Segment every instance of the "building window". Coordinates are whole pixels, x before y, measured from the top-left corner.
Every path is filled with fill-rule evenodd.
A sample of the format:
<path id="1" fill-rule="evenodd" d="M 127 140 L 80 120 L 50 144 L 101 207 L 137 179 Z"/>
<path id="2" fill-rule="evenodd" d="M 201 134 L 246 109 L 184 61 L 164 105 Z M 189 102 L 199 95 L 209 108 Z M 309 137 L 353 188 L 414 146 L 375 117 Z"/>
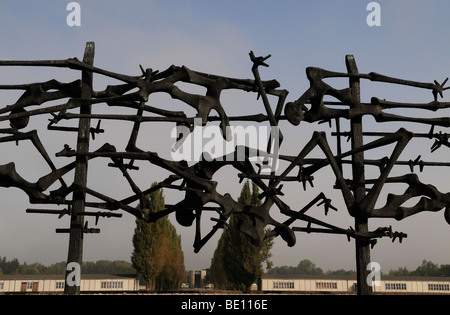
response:
<path id="1" fill-rule="evenodd" d="M 56 281 L 56 289 L 64 289 L 65 283 L 64 281 Z"/>
<path id="2" fill-rule="evenodd" d="M 428 284 L 428 290 L 431 291 L 450 291 L 450 285 L 448 284 Z"/>
<path id="3" fill-rule="evenodd" d="M 4 282 L 0 282 L 0 290 L 3 290 L 4 288 Z"/>
<path id="4" fill-rule="evenodd" d="M 101 284 L 101 288 L 104 289 L 123 289 L 123 281 L 102 281 Z"/>
<path id="5" fill-rule="evenodd" d="M 33 282 L 27 282 L 26 290 L 27 289 L 28 290 L 32 290 L 33 288 Z"/>
<path id="6" fill-rule="evenodd" d="M 337 289 L 337 282 L 316 282 L 316 289 Z"/>
<path id="7" fill-rule="evenodd" d="M 385 285 L 385 289 L 388 290 L 407 290 L 406 283 L 386 283 Z"/>
<path id="8" fill-rule="evenodd" d="M 276 281 L 274 282 L 273 283 L 273 289 L 294 289 L 295 287 L 294 282 L 292 281 Z"/>

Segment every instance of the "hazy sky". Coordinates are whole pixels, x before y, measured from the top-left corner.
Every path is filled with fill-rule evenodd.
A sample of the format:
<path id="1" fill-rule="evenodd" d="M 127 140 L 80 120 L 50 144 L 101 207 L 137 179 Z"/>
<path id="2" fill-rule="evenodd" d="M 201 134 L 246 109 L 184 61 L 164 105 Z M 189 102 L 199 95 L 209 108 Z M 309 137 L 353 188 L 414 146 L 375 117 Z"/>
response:
<path id="1" fill-rule="evenodd" d="M 171 65 L 185 65 L 191 69 L 230 77 L 253 78 L 248 54 L 252 49 L 258 56 L 271 54 L 270 67 L 260 69 L 263 80 L 277 79 L 289 92 L 288 101 L 295 101 L 309 87 L 304 68 L 311 66 L 345 72 L 345 55 L 354 54 L 360 73 L 376 72 L 405 79 L 427 82 L 442 81 L 450 75 L 448 56 L 450 50 L 448 14 L 450 3 L 444 0 L 421 1 L 415 0 L 378 1 L 381 8 L 381 26 L 369 27 L 366 22 L 368 1 L 354 0 L 324 1 L 268 0 L 224 1 L 102 1 L 78 1 L 81 8 L 81 26 L 69 27 L 66 22 L 68 1 L 38 1 L 23 0 L 0 2 L 0 59 L 65 59 L 71 57 L 82 59 L 85 43 L 93 40 L 96 45 L 95 65 L 108 70 L 133 75 L 140 75 L 139 65 L 156 70 L 164 70 Z M 55 228 L 67 228 L 70 220 L 48 215 L 26 214 L 24 209 L 37 207 L 29 204 L 25 194 L 18 190 L 2 188 L 0 192 L 0 256 L 29 263 L 38 262 L 48 264 L 67 260 L 68 235 L 55 234 Z M 394 220 L 371 220 L 370 229 L 392 225 L 393 229 L 409 234 L 402 244 L 386 239 L 380 240 L 372 251 L 372 260 L 380 263 L 383 271 L 404 266 L 414 270 L 425 259 L 441 264 L 450 264 L 450 229 L 441 211 L 437 213 L 422 213 L 399 222 Z M 297 233 L 297 245 L 290 249 L 278 238 L 272 251 L 274 266 L 297 265 L 300 260 L 309 259 L 324 269 L 355 269 L 354 242 L 348 242 L 345 236 L 317 235 Z M 131 215 L 125 213 L 121 219 L 100 219 L 101 234 L 85 235 L 84 260 L 129 260 L 132 250 L 131 240 L 135 223 Z M 303 190 L 300 184 L 286 186 L 284 200 L 294 209 L 299 209 L 323 190 L 340 210 L 325 217 L 322 208 L 314 207 L 307 214 L 344 228 L 354 225 L 344 206 L 340 192 L 332 189 L 333 177 L 324 172 L 313 189 Z M 31 144 L 24 141 L 17 146 L 13 143 L 1 146 L 0 164 L 15 161 L 18 172 L 31 182 L 50 171 Z M 69 70 L 1 68 L 0 84 L 39 82 L 55 78 L 65 82 L 79 78 L 79 72 Z M 103 162 L 90 162 L 88 185 L 118 198 L 129 196 L 129 189 L 120 173 L 111 171 Z M 429 102 L 433 98 L 429 91 L 363 82 L 361 86 L 363 101 L 368 101 L 372 96 L 406 102 Z M 187 269 L 208 268 L 218 239 L 219 233 L 197 254 L 193 254 L 194 227 L 184 228 L 176 225 L 181 236 Z M 33 119 L 27 130 L 42 130 L 42 140 L 58 167 L 64 165 L 70 160 L 53 156 L 67 143 L 75 148 L 76 134 L 57 134 L 46 132 L 47 117 Z M 166 158 L 173 141 L 170 137 L 171 126 L 160 125 L 141 132 L 140 144 L 148 150 L 156 151 Z M 330 130 L 327 125 L 303 124 L 297 127 L 281 124 L 286 140 L 282 148 L 294 155 L 311 137 L 314 129 Z M 264 112 L 262 102 L 255 100 L 255 95 L 237 94 L 224 95 L 225 109 L 229 115 Z M 127 143 L 132 124 L 105 122 L 101 123 L 106 133 L 98 136 L 91 146 L 92 151 L 109 141 L 120 148 Z M 418 157 L 449 161 L 450 149 L 443 148 L 430 155 L 432 140 L 411 142 L 402 158 L 408 160 Z M 443 192 L 449 191 L 449 170 L 425 168 L 424 182 L 434 184 Z M 237 197 L 241 187 L 226 171 L 218 174 L 219 192 L 228 192 Z M 154 166 L 147 172 L 138 173 L 136 180 L 145 187 L 168 176 Z M 193 114 L 192 110 L 164 96 L 158 96 L 151 105 L 167 109 L 173 106 Z M 0 95 L 2 107 L 15 101 L 19 95 L 3 91 Z M 169 204 L 179 201 L 183 194 L 164 191 Z M 366 130 L 392 128 L 367 119 Z M 103 90 L 107 80 L 95 74 L 95 89 Z M 417 126 L 416 132 L 428 132 L 429 126 Z M 342 80 L 335 83 L 338 88 L 345 87 L 348 81 Z M 7 122 L 2 122 L 0 128 L 8 128 Z M 204 235 L 211 224 L 205 224 Z M 409 172 L 406 166 L 399 173 Z M 447 92 L 443 101 L 450 100 Z M 399 128 L 395 123 L 392 130 Z"/>

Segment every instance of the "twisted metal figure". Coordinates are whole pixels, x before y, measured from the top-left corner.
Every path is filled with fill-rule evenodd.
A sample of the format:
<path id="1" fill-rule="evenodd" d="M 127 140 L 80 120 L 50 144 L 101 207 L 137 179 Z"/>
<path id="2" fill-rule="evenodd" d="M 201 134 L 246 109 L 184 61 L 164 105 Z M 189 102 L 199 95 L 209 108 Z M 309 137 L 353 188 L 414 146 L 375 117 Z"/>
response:
<path id="1" fill-rule="evenodd" d="M 161 72 L 141 68 L 141 75 L 134 76 L 119 74 L 93 66 L 93 43 L 88 43 L 83 62 L 77 59 L 29 61 L 0 61 L 0 66 L 57 67 L 82 72 L 81 80 L 65 83 L 54 80 L 37 83 L 17 85 L 0 85 L 0 90 L 24 90 L 22 96 L 13 104 L 0 108 L 0 122 L 9 121 L 10 128 L 0 129 L 0 133 L 8 135 L 0 138 L 0 143 L 16 141 L 30 140 L 52 170 L 34 183 L 28 181 L 17 172 L 13 162 L 0 166 L 0 187 L 17 187 L 27 193 L 31 204 L 66 205 L 65 210 L 29 209 L 30 213 L 70 214 L 71 218 L 89 215 L 100 217 L 118 217 L 117 210 L 122 210 L 140 219 L 152 222 L 173 212 L 182 226 L 196 225 L 194 251 L 198 252 L 217 231 L 228 226 L 227 222 L 231 216 L 237 213 L 249 216 L 252 223 L 243 224 L 238 228 L 259 244 L 266 238 L 280 236 L 290 247 L 296 244 L 295 232 L 342 234 L 372 247 L 381 236 L 402 240 L 407 234 L 392 231 L 392 227 L 380 227 L 373 231 L 338 227 L 305 214 L 315 205 L 324 206 L 326 215 L 330 209 L 338 211 L 322 192 L 301 209 L 293 210 L 283 199 L 283 182 L 297 182 L 307 189 L 307 182 L 312 185 L 317 172 L 326 167 L 331 168 L 349 214 L 357 220 L 377 217 L 401 219 L 423 211 L 439 211 L 445 208 L 445 218 L 450 225 L 450 198 L 447 193 L 441 193 L 434 186 L 422 183 L 416 174 L 391 177 L 392 170 L 399 165 L 409 165 L 412 173 L 417 164 L 422 172 L 424 166 L 448 167 L 448 162 L 428 162 L 420 160 L 401 161 L 400 156 L 413 138 L 436 139 L 430 150 L 434 152 L 442 146 L 449 146 L 447 134 L 434 133 L 435 126 L 450 128 L 449 117 L 428 118 L 394 115 L 384 111 L 391 108 L 417 108 L 433 111 L 449 108 L 450 103 L 438 101 L 438 96 L 443 97 L 446 82 L 423 83 L 389 77 L 372 72 L 367 74 L 358 74 L 353 56 L 346 56 L 348 73 L 335 72 L 313 67 L 306 68 L 306 73 L 310 86 L 297 101 L 285 103 L 289 92 L 282 89 L 276 80 L 262 81 L 258 67 L 268 67 L 267 60 L 271 56 L 257 57 L 250 51 L 251 71 L 255 79 L 237 79 L 193 71 L 185 66 L 172 66 Z M 223 137 L 228 140 L 226 130 L 233 121 L 266 123 L 277 129 L 280 121 L 286 120 L 297 127 L 302 121 L 310 124 L 336 120 L 337 153 L 333 153 L 324 132 L 314 132 L 310 140 L 297 155 L 273 155 L 276 150 L 268 140 L 267 151 L 237 146 L 233 152 L 214 159 L 205 156 L 196 163 L 189 165 L 188 161 L 174 161 L 162 158 L 157 153 L 137 145 L 142 124 L 161 122 L 187 126 L 192 132 L 199 117 L 203 126 L 219 120 Z M 72 171 L 87 178 L 87 162 L 93 158 L 107 160 L 109 167 L 119 170 L 133 192 L 129 197 L 119 200 L 102 192 L 91 189 L 85 181 L 77 179 L 68 186 L 62 178 Z M 417 104 L 392 102 L 372 97 L 370 104 L 359 101 L 359 81 L 363 79 L 431 90 L 434 100 L 429 103 Z M 40 140 L 38 130 L 24 132 L 33 116 L 49 115 L 48 131 L 78 132 L 78 144 L 75 150 L 66 145 L 56 156 L 75 160 L 60 168 L 56 167 Z M 217 179 L 213 176 L 224 167 L 231 167 L 239 173 L 236 180 L 251 179 L 261 190 L 261 206 L 247 206 L 237 201 L 229 194 L 217 193 Z M 230 89 L 254 94 L 262 100 L 265 111 L 245 116 L 229 116 L 221 101 L 222 91 Z M 89 150 L 89 134 L 95 142 L 95 135 L 108 132 L 100 127 L 101 120 L 124 121 L 133 124 L 126 147 L 122 149 L 106 142 L 96 151 Z M 431 125 L 430 134 L 413 133 L 403 128 L 394 133 L 362 131 L 361 117 L 369 114 L 378 122 L 407 122 Z M 184 199 L 157 213 L 146 213 L 140 209 L 148 208 L 146 195 L 161 187 L 185 192 Z M 138 171 L 135 161 L 145 161 L 170 173 L 168 177 L 153 187 L 139 187 L 133 177 L 133 171 Z M 147 104 L 152 93 L 164 93 L 194 109 L 197 114 L 189 118 L 184 111 L 177 111 Z M 389 194 L 383 207 L 375 208 L 383 187 L 390 183 L 402 183 L 408 186 L 403 195 Z M 263 166 L 252 162 L 254 157 L 263 157 L 265 164 L 271 157 L 286 162 L 288 166 L 270 170 L 270 174 L 261 174 Z M 119 85 L 108 85 L 104 91 L 94 91 L 92 73 L 121 81 Z M 95 114 L 90 110 L 99 105 L 137 110 L 131 115 L 103 113 Z M 219 216 L 211 220 L 217 222 L 206 235 L 202 234 L 201 221 L 203 211 L 214 211 Z M 363 153 L 394 145 L 391 156 L 370 160 L 362 158 Z M 205 95 L 187 93 L 176 85 L 182 81 L 206 88 Z M 337 90 L 323 81 L 328 78 L 346 78 L 351 82 L 348 88 Z M 355 178 L 357 174 L 364 175 L 364 166 L 378 166 L 381 174 L 375 179 Z M 361 141 L 346 152 L 342 152 L 340 141 L 343 136 L 353 140 L 357 136 Z M 340 119 L 350 120 L 353 129 L 347 133 L 340 130 Z M 343 164 L 350 164 L 355 171 L 352 179 L 345 179 Z M 405 201 L 418 196 L 423 196 L 416 205 L 411 207 L 402 206 Z M 271 213 L 275 207 L 286 218 L 278 222 Z M 317 147 L 324 154 L 325 158 L 314 158 L 310 155 Z M 61 126 L 61 121 L 78 121 L 78 127 Z M 61 186 L 50 192 L 46 191 L 58 180 Z M 78 224 L 83 233 L 98 232 Z M 276 105 L 270 104 L 268 94 L 278 99 Z M 280 132 L 277 144 L 281 147 L 285 136 Z M 364 137 L 379 137 L 371 142 L 363 143 Z M 326 95 L 336 98 L 336 102 L 323 101 Z M 97 198 L 99 202 L 86 201 L 87 195 Z M 107 211 L 85 212 L 85 207 Z M 99 119 L 94 129 L 90 125 L 92 119 Z M 243 159 L 237 159 L 237 151 L 244 152 Z M 307 227 L 291 226 L 303 221 Z M 50 102 L 61 101 L 60 105 L 46 105 Z M 272 226 L 271 230 L 266 233 L 266 226 Z M 219 116 L 210 116 L 214 110 Z M 74 205 L 81 202 L 81 208 Z"/>

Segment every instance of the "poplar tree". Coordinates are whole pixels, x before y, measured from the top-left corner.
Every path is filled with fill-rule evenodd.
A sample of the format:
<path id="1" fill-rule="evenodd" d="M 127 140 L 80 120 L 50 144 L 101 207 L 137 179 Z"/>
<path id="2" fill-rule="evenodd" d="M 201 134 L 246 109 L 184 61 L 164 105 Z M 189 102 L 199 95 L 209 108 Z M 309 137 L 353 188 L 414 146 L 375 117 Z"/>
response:
<path id="1" fill-rule="evenodd" d="M 185 276 L 184 256 L 181 246 L 181 238 L 178 234 L 166 215 L 155 222 L 150 223 L 137 219 L 132 242 L 134 248 L 131 259 L 133 265 L 146 284 L 146 288 L 152 290 L 158 290 L 179 288 Z M 165 205 L 163 190 L 159 189 L 146 196 L 149 200 L 149 208 L 143 210 L 150 212 L 155 213 L 164 209 Z"/>
<path id="2" fill-rule="evenodd" d="M 248 291 L 253 283 L 263 274 L 263 262 L 266 262 L 266 268 L 271 268 L 272 264 L 268 259 L 271 257 L 270 250 L 273 244 L 273 239 L 267 239 L 260 245 L 255 244 L 247 234 L 240 232 L 238 227 L 246 221 L 251 224 L 251 218 L 244 214 L 235 214 L 230 218 L 229 225 L 230 229 L 224 229 L 213 256 L 210 269 L 212 281 L 217 288 L 223 289 Z M 253 206 L 261 205 L 261 200 L 258 198 L 259 192 L 258 186 L 253 183 L 251 192 L 248 180 L 242 188 L 238 201 L 246 205 Z"/>

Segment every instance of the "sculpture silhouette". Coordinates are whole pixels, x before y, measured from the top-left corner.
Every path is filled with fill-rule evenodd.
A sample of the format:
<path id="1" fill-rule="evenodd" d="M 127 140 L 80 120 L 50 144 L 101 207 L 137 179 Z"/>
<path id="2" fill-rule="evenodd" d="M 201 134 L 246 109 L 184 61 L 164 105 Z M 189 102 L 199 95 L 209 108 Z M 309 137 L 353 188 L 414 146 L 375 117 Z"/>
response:
<path id="1" fill-rule="evenodd" d="M 370 246 L 374 246 L 377 238 L 388 237 L 401 240 L 407 236 L 401 232 L 393 232 L 391 227 L 380 227 L 372 231 L 367 231 L 368 218 L 391 218 L 399 220 L 423 211 L 444 211 L 445 218 L 450 225 L 450 197 L 430 184 L 422 183 L 413 170 L 417 164 L 422 172 L 425 166 L 444 167 L 450 166 L 448 162 L 426 162 L 419 159 L 401 162 L 400 156 L 413 138 L 435 139 L 431 152 L 448 145 L 448 135 L 434 132 L 435 127 L 450 127 L 449 117 L 430 118 L 395 115 L 384 111 L 393 108 L 418 108 L 435 112 L 449 107 L 450 103 L 438 101 L 438 96 L 443 97 L 445 83 L 422 83 L 389 77 L 375 73 L 359 74 L 353 56 L 346 56 L 347 73 L 329 71 L 311 66 L 305 70 L 311 86 L 296 101 L 285 103 L 288 93 L 276 80 L 262 81 L 258 67 L 267 67 L 267 57 L 257 57 L 250 51 L 253 79 L 237 79 L 193 71 L 185 66 L 172 66 L 161 72 L 141 68 L 141 75 L 132 76 L 115 73 L 94 66 L 94 43 L 87 43 L 83 62 L 77 59 L 29 61 L 0 61 L 0 66 L 57 67 L 82 72 L 81 80 L 65 83 L 54 80 L 37 83 L 17 85 L 0 85 L 0 90 L 24 90 L 22 96 L 13 104 L 0 108 L 0 122 L 9 121 L 10 128 L 1 129 L 0 143 L 29 140 L 47 163 L 51 170 L 32 183 L 18 173 L 13 162 L 0 166 L 0 187 L 17 187 L 27 194 L 31 204 L 66 205 L 66 209 L 27 209 L 31 213 L 46 213 L 71 216 L 70 229 L 58 229 L 57 232 L 70 233 L 68 262 L 81 262 L 83 233 L 98 233 L 100 229 L 88 229 L 83 216 L 108 217 L 120 217 L 119 209 L 150 223 L 174 212 L 178 223 L 184 226 L 195 226 L 194 252 L 198 252 L 217 231 L 227 226 L 227 221 L 235 212 L 250 216 L 252 224 L 244 224 L 238 227 L 258 244 L 268 237 L 280 236 L 290 247 L 296 244 L 295 232 L 339 234 L 356 239 L 358 282 L 358 294 L 370 294 L 370 289 L 365 282 L 368 273 L 365 269 L 370 258 Z M 162 158 L 150 149 L 136 146 L 142 124 L 160 122 L 185 126 L 192 131 L 196 128 L 194 121 L 199 118 L 202 126 L 218 120 L 224 139 L 228 140 L 226 131 L 232 122 L 237 121 L 259 124 L 267 123 L 273 128 L 278 128 L 279 121 L 287 121 L 299 128 L 305 123 L 309 124 L 336 121 L 336 131 L 331 134 L 337 139 L 338 153 L 333 153 L 325 132 L 314 132 L 310 140 L 296 156 L 278 154 L 285 136 L 280 131 L 276 142 L 270 141 L 266 151 L 245 146 L 237 146 L 233 152 L 217 158 L 204 155 L 200 161 L 175 161 Z M 355 228 L 342 228 L 305 214 L 315 205 L 324 206 L 326 215 L 330 209 L 337 211 L 323 192 L 301 209 L 293 209 L 283 199 L 283 182 L 298 182 L 304 189 L 313 184 L 316 172 L 328 166 L 333 173 L 336 181 L 335 188 L 341 190 L 347 212 L 355 219 Z M 392 102 L 373 97 L 370 103 L 360 102 L 359 81 L 363 79 L 430 90 L 434 98 L 430 103 L 416 104 Z M 133 192 L 129 197 L 119 200 L 105 193 L 92 189 L 87 185 L 88 161 L 94 159 L 108 160 L 108 166 L 119 170 Z M 68 145 L 55 154 L 56 158 L 76 159 L 57 169 L 39 138 L 39 130 L 24 132 L 33 116 L 49 115 L 48 131 L 78 132 L 77 148 L 72 150 Z M 247 178 L 256 183 L 262 192 L 259 197 L 264 200 L 260 206 L 247 206 L 238 202 L 228 193 L 222 194 L 217 191 L 217 181 L 213 175 L 224 167 L 233 167 L 238 173 L 237 182 Z M 229 116 L 221 101 L 221 93 L 225 90 L 235 90 L 254 94 L 263 100 L 264 112 L 245 116 Z M 109 132 L 100 128 L 100 120 L 127 121 L 133 124 L 126 148 L 116 148 L 115 143 L 104 143 L 95 151 L 89 150 L 90 136 L 94 142 L 97 134 Z M 369 114 L 378 122 L 399 122 L 431 125 L 430 134 L 413 133 L 402 127 L 395 133 L 380 132 L 363 132 L 361 118 Z M 185 198 L 157 213 L 146 213 L 140 210 L 147 207 L 146 195 L 159 188 L 183 191 Z M 133 172 L 139 171 L 134 161 L 145 161 L 170 173 L 168 177 L 153 187 L 139 187 L 133 179 Z M 148 104 L 150 94 L 164 93 L 194 109 L 197 114 L 189 118 L 185 112 L 172 110 Z M 383 187 L 391 183 L 407 184 L 407 190 L 401 195 L 388 194 L 384 207 L 375 208 Z M 98 104 L 135 110 L 137 114 L 129 115 L 91 112 Z M 93 74 L 121 81 L 119 85 L 109 85 L 102 91 L 93 90 Z M 391 155 L 374 160 L 364 159 L 364 152 L 394 145 Z M 211 219 L 216 223 L 206 235 L 202 233 L 201 222 L 203 211 L 213 211 L 218 217 Z M 323 81 L 328 78 L 344 78 L 349 80 L 349 88 L 337 90 Z M 188 93 L 176 85 L 181 82 L 193 84 L 207 89 L 204 95 Z M 400 165 L 410 165 L 411 173 L 400 176 L 391 176 L 392 169 Z M 381 170 L 378 178 L 366 179 L 364 168 L 372 165 Z M 342 153 L 341 137 L 348 137 L 352 142 L 352 149 Z M 288 163 L 285 168 L 280 164 L 277 170 L 267 164 L 271 158 Z M 352 179 L 345 179 L 343 164 L 352 165 Z M 347 132 L 340 131 L 340 120 L 350 121 L 351 130 Z M 415 206 L 405 207 L 403 203 L 420 195 L 420 200 Z M 74 182 L 66 184 L 62 177 L 75 171 Z M 312 158 L 310 153 L 318 147 L 325 158 Z M 78 121 L 78 127 L 61 126 L 61 121 Z M 78 294 L 79 288 L 65 287 L 65 294 Z M 272 214 L 275 209 L 286 218 L 280 222 Z M 274 112 L 268 94 L 277 100 Z M 253 163 L 254 156 L 265 160 L 262 164 Z M 97 202 L 87 201 L 86 195 L 101 200 Z M 335 97 L 336 101 L 324 101 L 325 96 Z M 90 127 L 93 119 L 98 119 L 96 128 Z M 372 141 L 364 143 L 366 137 L 378 137 Z M 84 211 L 86 207 L 100 210 L 93 212 Z M 59 188 L 48 191 L 58 181 Z M 60 105 L 47 105 L 56 101 L 62 101 Z M 214 110 L 219 116 L 210 116 Z M 303 222 L 305 226 L 292 226 Z M 266 233 L 266 226 L 273 228 Z"/>

